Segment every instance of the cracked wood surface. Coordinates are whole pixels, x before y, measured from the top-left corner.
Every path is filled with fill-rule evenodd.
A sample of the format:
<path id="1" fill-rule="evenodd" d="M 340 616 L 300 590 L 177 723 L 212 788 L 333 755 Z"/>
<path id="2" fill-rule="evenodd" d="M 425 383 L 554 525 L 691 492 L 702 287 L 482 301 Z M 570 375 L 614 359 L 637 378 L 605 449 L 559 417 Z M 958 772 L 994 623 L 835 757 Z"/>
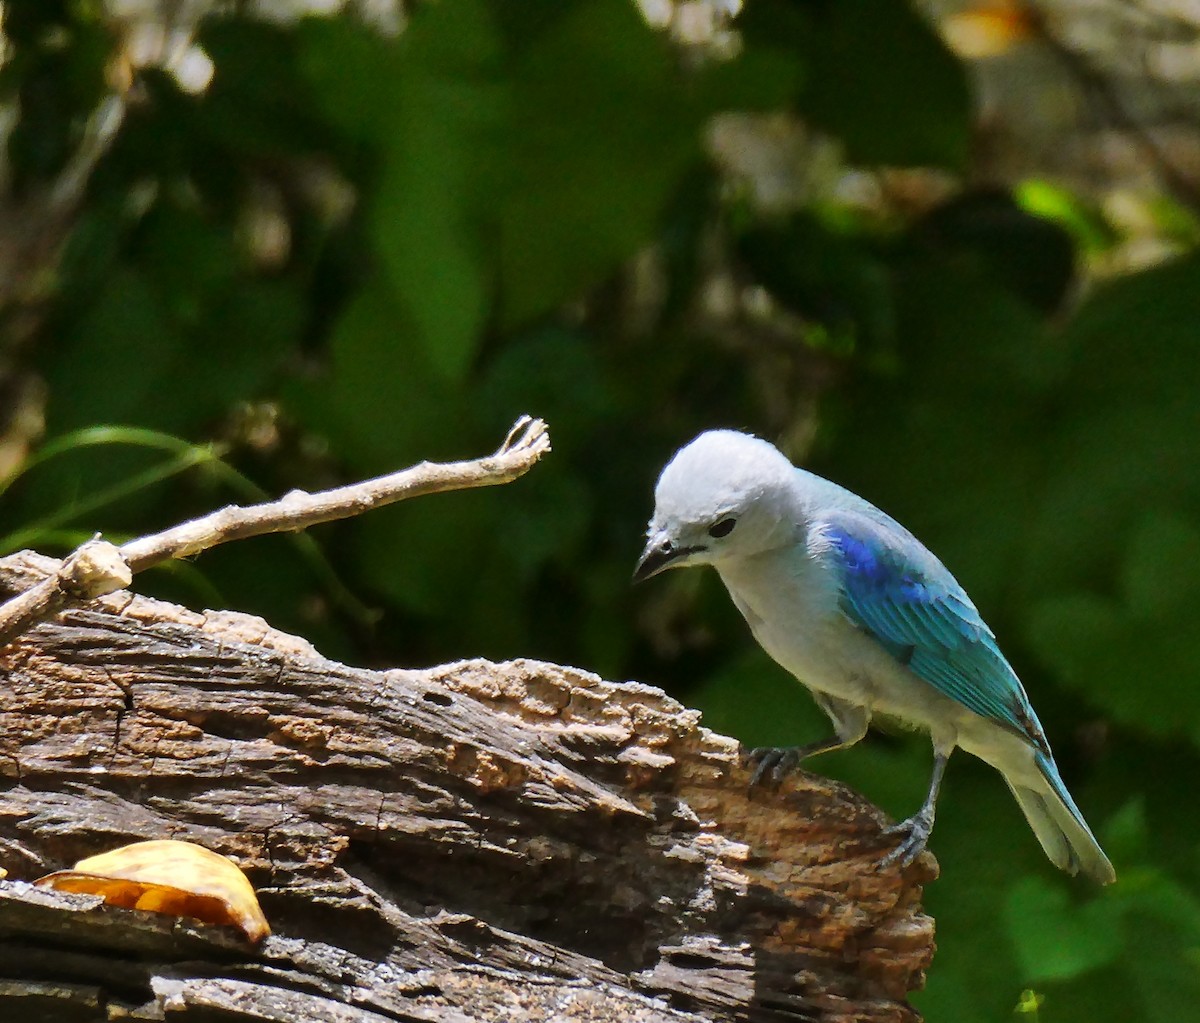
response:
<path id="1" fill-rule="evenodd" d="M 259 619 L 231 612 L 197 612 L 119 592 L 43 625 L 0 652 L 0 859 L 11 881 L 0 885 L 0 1018 L 79 1020 L 126 1018 L 201 1020 L 457 1021 L 916 1020 L 906 994 L 920 985 L 933 952 L 933 921 L 920 911 L 921 884 L 937 874 L 928 853 L 903 873 L 874 869 L 886 844 L 883 814 L 840 785 L 802 773 L 776 791 L 750 791 L 736 742 L 701 728 L 698 716 L 655 689 L 544 663 L 467 661 L 424 671 L 368 671 L 328 661 L 302 640 L 272 630 Z M 130 841 L 170 837 L 195 841 L 238 860 L 254 883 L 275 935 L 251 950 L 229 932 L 96 904 L 97 899 L 32 889 L 21 882 Z M 0 588 L 13 593 L 54 568 L 52 560 L 25 553 L 0 562 Z"/>

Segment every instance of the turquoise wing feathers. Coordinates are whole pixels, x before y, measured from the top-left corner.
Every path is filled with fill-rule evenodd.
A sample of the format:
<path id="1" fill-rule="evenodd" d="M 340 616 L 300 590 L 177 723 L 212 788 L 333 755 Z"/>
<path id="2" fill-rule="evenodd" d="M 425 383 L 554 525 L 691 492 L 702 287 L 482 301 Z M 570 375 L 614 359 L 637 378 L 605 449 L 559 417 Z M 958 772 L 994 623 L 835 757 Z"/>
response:
<path id="1" fill-rule="evenodd" d="M 999 649 L 993 634 L 959 584 L 942 564 L 902 527 L 878 513 L 883 521 L 858 511 L 840 509 L 827 516 L 822 526 L 839 583 L 839 601 L 842 612 L 923 680 L 972 711 L 1024 736 L 1036 747 L 1047 750 L 1046 741 L 1019 681 Z"/>

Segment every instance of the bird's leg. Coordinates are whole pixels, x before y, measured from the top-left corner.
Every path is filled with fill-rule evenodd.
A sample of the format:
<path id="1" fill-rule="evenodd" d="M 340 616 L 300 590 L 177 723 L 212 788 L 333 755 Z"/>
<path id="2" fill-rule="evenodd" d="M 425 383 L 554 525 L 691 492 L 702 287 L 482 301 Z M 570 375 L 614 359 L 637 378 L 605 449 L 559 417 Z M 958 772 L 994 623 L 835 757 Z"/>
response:
<path id="1" fill-rule="evenodd" d="M 911 864 L 926 847 L 934 823 L 937 799 L 943 775 L 950 753 L 935 749 L 934 765 L 928 795 L 920 810 L 911 817 L 884 829 L 884 834 L 902 836 L 898 846 L 880 860 L 879 867 L 885 868 L 897 863 L 902 868 Z"/>
<path id="2" fill-rule="evenodd" d="M 866 734 L 870 717 L 866 708 L 815 692 L 814 699 L 833 721 L 836 734 L 826 739 L 795 747 L 759 747 L 749 751 L 748 758 L 756 767 L 749 785 L 756 786 L 769 776 L 776 784 L 798 767 L 801 762 L 809 757 L 850 746 L 861 740 Z"/>
<path id="3" fill-rule="evenodd" d="M 797 768 L 801 762 L 809 757 L 841 748 L 848 745 L 835 735 L 827 739 L 799 746 L 785 747 L 760 747 L 750 750 L 747 756 L 750 762 L 756 765 L 750 783 L 751 787 L 759 785 L 768 774 L 777 782 Z"/>

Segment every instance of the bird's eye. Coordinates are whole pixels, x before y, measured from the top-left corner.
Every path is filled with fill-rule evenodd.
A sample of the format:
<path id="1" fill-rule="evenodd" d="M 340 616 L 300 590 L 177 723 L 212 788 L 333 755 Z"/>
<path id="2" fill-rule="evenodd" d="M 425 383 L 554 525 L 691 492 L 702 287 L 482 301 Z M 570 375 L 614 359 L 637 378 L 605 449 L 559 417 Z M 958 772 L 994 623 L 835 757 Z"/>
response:
<path id="1" fill-rule="evenodd" d="M 722 538 L 730 534 L 736 525 L 736 519 L 732 518 L 725 518 L 712 525 L 708 530 L 708 534 L 714 538 Z"/>

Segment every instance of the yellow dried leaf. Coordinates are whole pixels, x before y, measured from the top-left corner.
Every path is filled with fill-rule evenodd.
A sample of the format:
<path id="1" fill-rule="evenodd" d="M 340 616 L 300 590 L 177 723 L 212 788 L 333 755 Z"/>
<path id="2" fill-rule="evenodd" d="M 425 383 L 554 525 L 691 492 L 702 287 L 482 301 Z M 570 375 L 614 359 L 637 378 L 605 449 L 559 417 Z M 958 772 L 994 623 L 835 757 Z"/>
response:
<path id="1" fill-rule="evenodd" d="M 1018 0 L 984 0 L 973 6 L 944 17 L 941 22 L 941 31 L 949 47 L 962 57 L 973 59 L 994 57 L 1004 54 L 1019 44 L 1037 36 L 1039 29 L 1037 14 L 1028 6 Z"/>
<path id="2" fill-rule="evenodd" d="M 264 939 L 271 931 L 248 879 L 232 860 L 192 843 L 170 840 L 140 842 L 79 861 L 73 870 L 51 873 L 34 883 L 61 891 L 101 895 L 110 904 L 179 916 L 188 916 L 210 924 L 237 926 L 253 943 Z"/>

